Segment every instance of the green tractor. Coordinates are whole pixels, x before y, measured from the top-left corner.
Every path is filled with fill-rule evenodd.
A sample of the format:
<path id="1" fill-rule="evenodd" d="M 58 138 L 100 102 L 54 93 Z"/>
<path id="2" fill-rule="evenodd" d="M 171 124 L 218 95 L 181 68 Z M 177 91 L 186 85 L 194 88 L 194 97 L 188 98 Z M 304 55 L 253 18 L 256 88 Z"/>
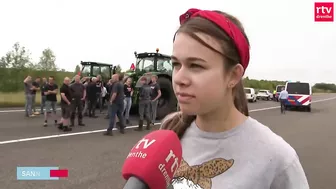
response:
<path id="1" fill-rule="evenodd" d="M 159 49 L 156 49 L 156 52 L 149 53 L 145 52 L 146 53 L 140 53 L 134 52 L 136 60 L 135 67 L 132 63 L 131 70 L 125 73 L 126 78 L 131 77 L 133 81 L 133 85 L 135 86 L 135 89 L 133 97 L 133 103 L 131 111 L 132 114 L 137 113 L 138 107 L 138 88 L 141 86 L 139 80 L 140 76 L 148 76 L 148 80 L 151 75 L 158 75 L 158 82 L 160 86 L 161 90 L 161 96 L 159 100 L 157 112 L 157 118 L 160 119 L 164 118 L 169 113 L 176 111 L 177 104 L 177 100 L 174 93 L 172 85 L 172 71 L 173 69 L 170 56 L 159 53 Z"/>
<path id="2" fill-rule="evenodd" d="M 116 67 L 111 64 L 102 63 L 94 62 L 87 62 L 81 61 L 81 66 L 82 68 L 80 73 L 78 73 L 76 74 L 81 76 L 81 78 L 88 77 L 91 79 L 93 77 L 95 77 L 101 74 L 103 82 L 106 84 L 108 81 L 116 71 Z M 74 82 L 74 78 L 73 78 L 71 83 L 73 83 Z"/>

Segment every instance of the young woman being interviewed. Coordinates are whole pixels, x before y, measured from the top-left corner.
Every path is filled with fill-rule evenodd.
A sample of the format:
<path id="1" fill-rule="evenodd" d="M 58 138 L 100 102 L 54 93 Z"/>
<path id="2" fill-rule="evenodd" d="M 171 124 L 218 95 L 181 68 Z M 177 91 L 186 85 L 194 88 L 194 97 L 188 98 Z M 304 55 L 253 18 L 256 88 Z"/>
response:
<path id="1" fill-rule="evenodd" d="M 180 138 L 183 150 L 183 158 L 179 168 L 173 179 L 172 185 L 174 189 L 305 189 L 309 188 L 305 174 L 295 150 L 279 136 L 273 133 L 270 129 L 249 116 L 247 103 L 242 83 L 242 77 L 249 63 L 249 43 L 241 24 L 238 20 L 229 14 L 218 11 L 212 11 L 193 9 L 189 9 L 186 13 L 180 16 L 180 27 L 175 34 L 172 59 L 173 63 L 173 87 L 178 100 L 180 111 L 167 116 L 162 123 L 161 129 L 167 129 L 175 131 Z"/>

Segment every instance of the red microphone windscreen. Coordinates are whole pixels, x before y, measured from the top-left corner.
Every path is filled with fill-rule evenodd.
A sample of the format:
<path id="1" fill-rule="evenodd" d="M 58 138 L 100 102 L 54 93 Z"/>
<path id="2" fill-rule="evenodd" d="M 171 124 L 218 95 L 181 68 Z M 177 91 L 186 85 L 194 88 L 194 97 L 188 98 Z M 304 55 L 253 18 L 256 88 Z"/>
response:
<path id="1" fill-rule="evenodd" d="M 167 188 L 170 184 L 173 177 L 181 162 L 182 156 L 182 149 L 179 138 L 173 131 L 167 130 L 159 130 L 150 133 L 142 138 L 131 150 L 126 159 L 123 166 L 122 171 L 122 176 L 127 180 L 132 176 L 136 177 L 146 183 L 150 189 L 162 189 Z"/>

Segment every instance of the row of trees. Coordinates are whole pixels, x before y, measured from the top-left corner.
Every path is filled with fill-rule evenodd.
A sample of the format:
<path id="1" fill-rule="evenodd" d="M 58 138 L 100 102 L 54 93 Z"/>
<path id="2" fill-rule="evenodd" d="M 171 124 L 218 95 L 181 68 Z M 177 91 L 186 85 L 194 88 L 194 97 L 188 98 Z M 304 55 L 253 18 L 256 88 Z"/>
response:
<path id="1" fill-rule="evenodd" d="M 80 71 L 80 67 L 78 64 L 75 68 L 74 72 L 67 72 L 63 69 L 58 68 L 55 63 L 56 57 L 54 53 L 50 48 L 46 48 L 42 53 L 38 62 L 34 63 L 31 58 L 31 54 L 26 48 L 22 46 L 18 43 L 15 43 L 10 51 L 0 58 L 0 92 L 15 92 L 23 89 L 22 81 L 25 76 L 30 75 L 34 77 L 39 76 L 47 76 L 51 75 L 55 76 L 58 82 L 62 82 L 62 79 L 66 76 L 72 76 Z M 281 85 L 285 84 L 285 81 L 267 80 L 257 80 L 246 77 L 243 81 L 245 87 L 251 87 L 257 89 L 263 89 L 274 90 L 277 85 Z M 313 86 L 314 92 L 336 92 L 336 84 L 318 83 Z M 121 69 L 120 65 L 117 65 L 117 72 L 120 73 Z"/>
<path id="2" fill-rule="evenodd" d="M 65 71 L 64 69 L 60 69 L 56 66 L 55 61 L 56 61 L 56 57 L 53 51 L 49 48 L 44 49 L 40 58 L 38 62 L 33 62 L 32 58 L 31 57 L 31 53 L 26 48 L 22 46 L 21 46 L 18 42 L 13 45 L 12 50 L 11 50 L 5 54 L 7 55 L 1 57 L 0 60 L 0 68 L 4 68 L 23 69 L 27 69 L 25 68 L 44 71 Z"/>
<path id="3" fill-rule="evenodd" d="M 329 92 L 336 93 L 336 86 L 335 84 L 325 83 L 318 83 L 313 86 L 313 91 L 314 89 L 317 93 L 318 91 Z"/>
<path id="4" fill-rule="evenodd" d="M 58 67 L 55 62 L 56 61 L 56 57 L 53 51 L 49 48 L 44 49 L 38 61 L 34 62 L 31 57 L 31 53 L 23 46 L 21 46 L 18 42 L 13 45 L 11 50 L 6 53 L 5 55 L 0 58 L 0 92 L 17 92 L 23 90 L 23 86 L 22 81 L 28 74 L 34 78 L 38 76 L 41 77 L 47 77 L 51 75 L 55 77 L 57 83 L 61 83 L 65 76 L 71 77 L 78 73 L 81 69 L 80 65 L 76 65 L 74 72 L 68 72 L 63 69 Z M 121 71 L 121 66 L 118 64 L 116 70 L 119 74 Z"/>

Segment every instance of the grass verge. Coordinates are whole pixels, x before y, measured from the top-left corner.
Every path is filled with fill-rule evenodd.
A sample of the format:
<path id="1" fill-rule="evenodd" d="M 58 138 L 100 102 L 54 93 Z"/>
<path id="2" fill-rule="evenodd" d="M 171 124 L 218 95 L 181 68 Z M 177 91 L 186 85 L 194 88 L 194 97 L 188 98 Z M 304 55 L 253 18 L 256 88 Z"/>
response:
<path id="1" fill-rule="evenodd" d="M 24 107 L 25 103 L 25 99 L 24 92 L 6 93 L 0 92 L 0 108 L 17 107 Z M 39 91 L 36 95 L 36 106 L 40 106 L 41 100 L 41 95 Z M 60 102 L 60 97 L 59 95 L 57 96 L 58 102 Z"/>

